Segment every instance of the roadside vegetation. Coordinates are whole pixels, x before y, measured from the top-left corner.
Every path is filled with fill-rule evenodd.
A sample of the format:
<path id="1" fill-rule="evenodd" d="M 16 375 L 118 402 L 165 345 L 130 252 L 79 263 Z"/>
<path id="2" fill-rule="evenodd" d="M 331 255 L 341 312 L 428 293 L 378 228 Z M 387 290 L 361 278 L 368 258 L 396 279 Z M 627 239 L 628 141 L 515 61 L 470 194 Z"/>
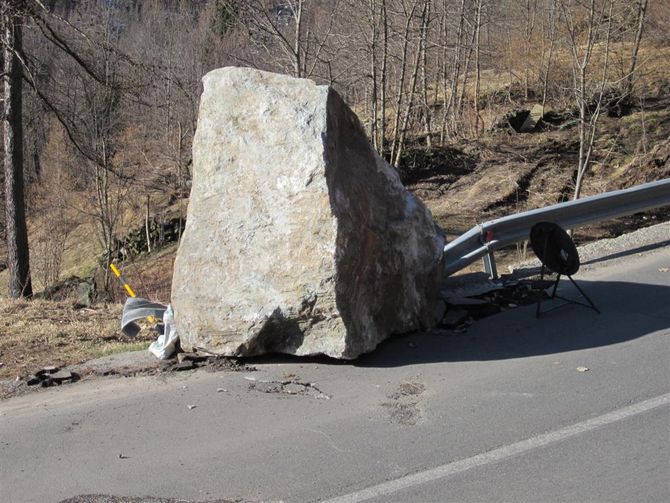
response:
<path id="1" fill-rule="evenodd" d="M 146 349 L 153 338 L 149 331 L 143 331 L 139 338 L 131 342 L 120 333 L 119 326 L 121 308 L 120 304 L 107 304 L 101 303 L 92 308 L 74 308 L 71 302 L 34 299 L 33 301 L 0 299 L 0 328 L 2 332 L 0 339 L 0 379 L 12 379 L 17 376 L 24 377 L 35 372 L 45 366 L 60 366 L 77 363 L 122 351 L 137 349 Z"/>

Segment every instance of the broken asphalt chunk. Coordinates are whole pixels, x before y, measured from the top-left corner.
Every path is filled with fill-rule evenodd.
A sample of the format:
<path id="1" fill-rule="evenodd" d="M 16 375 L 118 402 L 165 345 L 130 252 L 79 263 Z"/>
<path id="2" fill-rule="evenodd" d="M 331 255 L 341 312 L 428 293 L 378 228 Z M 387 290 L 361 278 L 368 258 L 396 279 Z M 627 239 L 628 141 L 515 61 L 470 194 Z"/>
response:
<path id="1" fill-rule="evenodd" d="M 41 380 L 40 378 L 34 375 L 30 375 L 27 379 L 27 384 L 28 386 L 32 386 L 40 384 Z"/>
<path id="2" fill-rule="evenodd" d="M 171 369 L 174 371 L 182 371 L 191 370 L 196 368 L 196 366 L 195 362 L 189 360 L 185 360 L 172 366 Z"/>
<path id="3" fill-rule="evenodd" d="M 55 381 L 53 379 L 50 375 L 44 375 L 40 380 L 40 385 L 43 387 L 49 387 L 54 385 Z"/>
<path id="4" fill-rule="evenodd" d="M 196 363 L 200 363 L 208 361 L 210 356 L 194 353 L 177 353 L 177 359 L 179 363 L 187 362 L 188 361 Z"/>
<path id="5" fill-rule="evenodd" d="M 45 367 L 34 375 L 29 375 L 26 381 L 29 386 L 41 385 L 43 387 L 48 387 L 78 380 L 79 375 L 66 369 L 60 370 L 56 367 Z"/>
<path id="6" fill-rule="evenodd" d="M 57 383 L 61 383 L 65 381 L 70 381 L 74 380 L 75 375 L 71 372 L 67 370 L 61 370 L 50 375 L 51 379 L 52 379 Z"/>

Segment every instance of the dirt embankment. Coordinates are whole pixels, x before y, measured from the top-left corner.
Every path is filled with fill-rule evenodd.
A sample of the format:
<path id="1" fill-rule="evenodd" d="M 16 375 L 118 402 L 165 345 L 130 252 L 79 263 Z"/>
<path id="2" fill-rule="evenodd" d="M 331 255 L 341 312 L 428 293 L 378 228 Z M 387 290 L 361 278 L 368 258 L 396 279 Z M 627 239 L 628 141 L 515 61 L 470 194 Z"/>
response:
<path id="1" fill-rule="evenodd" d="M 478 223 L 510 214 L 569 200 L 573 196 L 579 147 L 576 127 L 566 113 L 564 123 L 550 124 L 533 133 L 518 134 L 511 127 L 487 132 L 475 141 L 457 141 L 446 148 L 414 146 L 406 153 L 401 175 L 407 186 L 429 206 L 437 222 L 446 230 L 449 237 L 457 236 Z M 591 167 L 586 175 L 582 192 L 583 196 L 629 187 L 638 184 L 670 177 L 670 97 L 655 99 L 643 109 L 632 109 L 630 114 L 623 117 L 603 117 L 600 124 Z M 639 227 L 670 219 L 668 208 L 607 222 L 580 230 L 577 238 L 582 241 L 600 237 L 611 237 Z"/>

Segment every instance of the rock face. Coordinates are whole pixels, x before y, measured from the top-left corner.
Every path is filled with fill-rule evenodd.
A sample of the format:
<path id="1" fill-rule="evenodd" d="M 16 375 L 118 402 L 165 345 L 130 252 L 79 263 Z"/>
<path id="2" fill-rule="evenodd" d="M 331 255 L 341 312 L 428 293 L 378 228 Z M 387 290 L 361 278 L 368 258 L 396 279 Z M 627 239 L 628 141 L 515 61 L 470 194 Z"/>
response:
<path id="1" fill-rule="evenodd" d="M 369 144 L 359 120 L 334 90 L 306 80 L 249 69 L 223 68 L 206 74 L 193 150 L 193 181 L 185 231 L 176 257 L 172 289 L 172 303 L 182 347 L 231 356 L 248 356 L 276 352 L 300 355 L 323 354 L 348 360 L 370 351 L 387 336 L 433 326 L 444 312 L 439 293 L 444 238 L 428 210 L 403 187 L 395 170 L 378 157 Z"/>

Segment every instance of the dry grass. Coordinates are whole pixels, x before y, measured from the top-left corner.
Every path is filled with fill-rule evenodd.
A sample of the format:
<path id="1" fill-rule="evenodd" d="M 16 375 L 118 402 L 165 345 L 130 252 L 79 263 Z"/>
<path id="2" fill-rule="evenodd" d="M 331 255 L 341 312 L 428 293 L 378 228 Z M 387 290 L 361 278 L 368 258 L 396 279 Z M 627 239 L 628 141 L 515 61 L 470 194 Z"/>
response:
<path id="1" fill-rule="evenodd" d="M 120 304 L 101 305 L 93 309 L 74 309 L 71 302 L 57 302 L 42 300 L 29 301 L 0 299 L 0 379 L 11 378 L 18 376 L 24 377 L 47 365 L 55 365 L 59 366 L 78 363 L 94 358 L 118 352 L 147 348 L 150 341 L 154 339 L 156 335 L 144 329 L 136 339 L 129 339 L 120 332 L 120 317 L 122 308 Z"/>
<path id="2" fill-rule="evenodd" d="M 173 267 L 175 257 L 177 250 L 176 242 L 150 254 L 134 258 L 124 263 L 118 264 L 124 276 L 138 296 L 150 299 L 167 305 L 170 301 Z M 121 299 L 126 296 L 120 283 L 114 282 L 115 298 Z"/>

